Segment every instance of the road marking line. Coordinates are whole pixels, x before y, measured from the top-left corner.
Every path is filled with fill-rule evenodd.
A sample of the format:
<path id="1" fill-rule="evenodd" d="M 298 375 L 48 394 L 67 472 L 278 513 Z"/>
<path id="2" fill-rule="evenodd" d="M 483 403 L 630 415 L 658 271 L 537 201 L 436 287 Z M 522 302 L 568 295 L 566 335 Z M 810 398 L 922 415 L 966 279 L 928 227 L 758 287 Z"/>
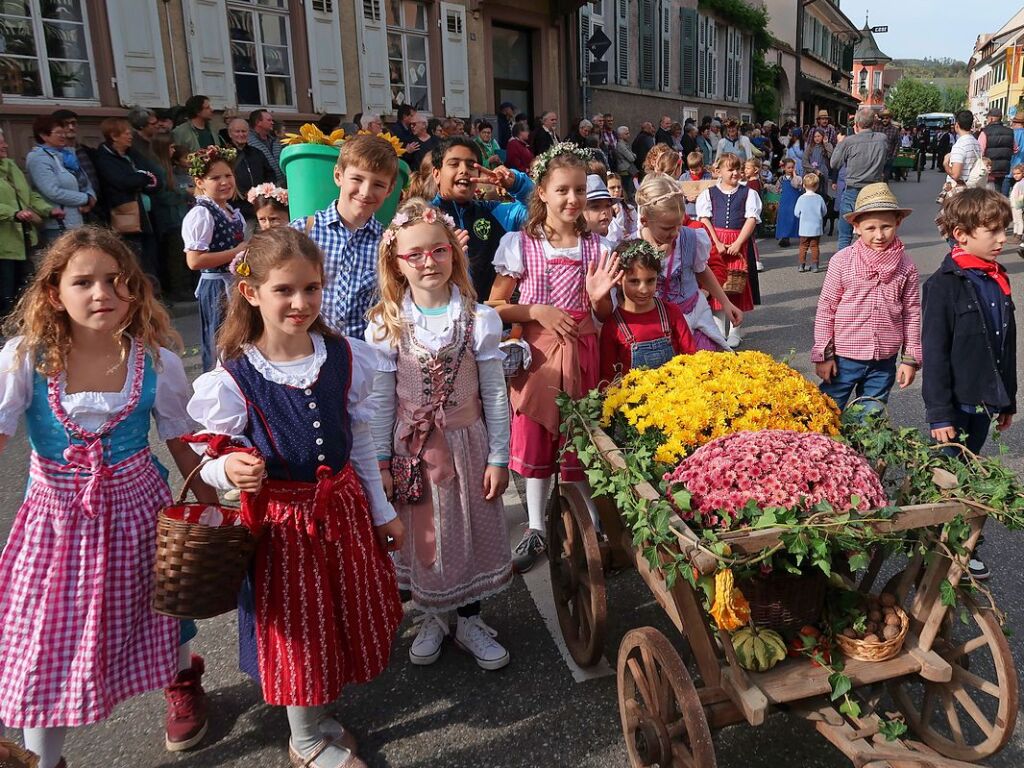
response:
<path id="1" fill-rule="evenodd" d="M 557 617 L 550 581 L 550 570 L 545 559 L 521 577 L 526 585 L 548 631 L 576 682 L 580 683 L 613 675 L 614 671 L 603 656 L 595 666 L 589 669 L 580 667 L 573 659 L 563 639 Z M 510 531 L 510 540 L 518 541 L 522 527 L 522 522 L 527 516 L 520 497 L 514 485 L 510 484 L 503 498 L 506 514 L 506 522 Z"/>

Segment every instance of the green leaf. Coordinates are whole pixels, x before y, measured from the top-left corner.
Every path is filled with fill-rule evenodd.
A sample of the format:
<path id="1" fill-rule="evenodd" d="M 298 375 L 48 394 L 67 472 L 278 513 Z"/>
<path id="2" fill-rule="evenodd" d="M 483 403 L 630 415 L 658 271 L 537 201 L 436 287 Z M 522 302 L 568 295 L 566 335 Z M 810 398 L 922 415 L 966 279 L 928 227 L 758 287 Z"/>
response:
<path id="1" fill-rule="evenodd" d="M 907 733 L 908 727 L 906 723 L 901 720 L 886 720 L 882 719 L 879 724 L 879 731 L 885 738 L 889 742 L 895 741 Z"/>
<path id="2" fill-rule="evenodd" d="M 852 688 L 852 682 L 848 676 L 840 672 L 835 672 L 830 674 L 828 679 L 831 689 L 831 700 L 834 701 L 847 694 Z"/>
<path id="3" fill-rule="evenodd" d="M 851 698 L 847 697 L 844 702 L 840 705 L 839 710 L 841 713 L 853 719 L 859 718 L 861 714 L 861 710 L 859 704 Z"/>
<path id="4" fill-rule="evenodd" d="M 940 597 L 942 606 L 950 607 L 956 605 L 957 599 L 956 588 L 948 581 L 944 579 L 940 584 Z"/>

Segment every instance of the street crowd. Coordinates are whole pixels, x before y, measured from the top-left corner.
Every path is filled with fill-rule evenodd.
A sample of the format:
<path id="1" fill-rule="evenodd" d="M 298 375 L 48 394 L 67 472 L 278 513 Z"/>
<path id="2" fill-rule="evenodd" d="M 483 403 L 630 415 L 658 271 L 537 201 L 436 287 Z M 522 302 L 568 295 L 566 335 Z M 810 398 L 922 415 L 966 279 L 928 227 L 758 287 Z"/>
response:
<path id="1" fill-rule="evenodd" d="M 486 671 L 509 665 L 511 654 L 482 616 L 482 605 L 545 554 L 545 511 L 557 478 L 589 495 L 579 461 L 562 449 L 553 390 L 579 397 L 635 367 L 658 367 L 676 355 L 737 349 L 760 304 L 758 237 L 797 247 L 796 269 L 824 274 L 810 353 L 823 389 L 842 409 L 860 397 L 876 405 L 920 375 L 933 438 L 980 452 L 992 427 L 1009 428 L 1016 409 L 1015 317 L 1009 282 L 998 260 L 1011 219 L 1020 243 L 1024 180 L 1024 121 L 992 112 L 976 138 L 973 114 L 958 113 L 951 132 L 895 124 L 889 111 L 861 107 L 845 128 L 822 110 L 811 125 L 726 119 L 643 122 L 634 136 L 609 113 L 575 121 L 567 137 L 551 110 L 532 123 L 506 102 L 495 120 L 428 119 L 403 106 L 389 132 L 402 142 L 413 178 L 390 222 L 375 218 L 398 179 L 399 159 L 379 115 L 359 115 L 333 169 L 338 200 L 311 215 L 290 219 L 279 126 L 265 108 L 214 129 L 209 99 L 197 95 L 175 114 L 138 108 L 101 124 L 104 143 L 93 149 L 78 142 L 78 116 L 66 109 L 34 120 L 35 145 L 19 168 L 0 135 L 0 281 L 7 342 L 0 353 L 0 451 L 23 422 L 32 445 L 29 486 L 0 560 L 0 721 L 19 730 L 43 768 L 63 768 L 67 730 L 106 719 L 119 702 L 151 689 L 166 691 L 166 748 L 178 752 L 200 744 L 209 724 L 195 624 L 152 612 L 154 516 L 172 503 L 166 474 L 149 449 L 151 423 L 183 476 L 198 470 L 191 487 L 215 526 L 234 514 L 220 499 L 241 494 L 240 521 L 260 537 L 238 601 L 239 665 L 260 687 L 267 703 L 286 707 L 291 765 L 359 768 L 358 743 L 332 709 L 345 685 L 369 681 L 385 671 L 403 612 L 401 593 L 420 614 L 408 662 L 430 666 L 451 642 Z M 951 251 L 924 286 L 898 235 L 907 215 L 891 188 L 908 149 L 917 168 L 932 151 L 947 174 L 937 224 Z M 190 383 L 165 303 L 198 301 L 203 374 Z M 527 526 L 519 543 L 509 547 L 501 501 L 512 471 L 524 479 Z M 825 229 L 838 226 L 838 248 L 830 258 L 821 246 Z M 989 569 L 975 558 L 970 573 L 983 580 Z M 341 122 L 326 115 L 319 127 L 327 134 Z"/>

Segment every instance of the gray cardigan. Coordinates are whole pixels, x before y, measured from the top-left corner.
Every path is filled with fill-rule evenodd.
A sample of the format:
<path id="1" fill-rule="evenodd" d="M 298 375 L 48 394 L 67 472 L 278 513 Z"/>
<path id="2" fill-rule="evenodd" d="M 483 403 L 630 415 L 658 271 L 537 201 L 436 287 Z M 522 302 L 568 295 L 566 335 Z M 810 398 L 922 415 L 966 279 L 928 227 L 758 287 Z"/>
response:
<path id="1" fill-rule="evenodd" d="M 96 194 L 88 180 L 83 174 L 85 189 L 80 189 L 79 178 L 64 166 L 58 150 L 37 144 L 26 156 L 26 173 L 33 187 L 51 204 L 63 208 L 65 212 L 64 225 L 65 229 L 74 229 L 83 226 L 83 217 L 78 208 L 87 204 L 90 198 L 95 198 Z M 44 229 L 59 229 L 59 224 L 54 218 L 46 218 L 44 222 Z"/>

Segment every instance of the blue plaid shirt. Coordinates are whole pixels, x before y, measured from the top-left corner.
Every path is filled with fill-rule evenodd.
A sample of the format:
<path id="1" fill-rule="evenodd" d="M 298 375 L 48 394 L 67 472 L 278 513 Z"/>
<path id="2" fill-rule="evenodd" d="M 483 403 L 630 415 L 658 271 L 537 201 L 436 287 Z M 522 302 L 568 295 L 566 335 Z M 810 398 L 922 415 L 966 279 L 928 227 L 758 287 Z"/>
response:
<path id="1" fill-rule="evenodd" d="M 315 213 L 313 225 L 309 234 L 321 249 L 324 255 L 326 282 L 324 288 L 321 314 L 327 325 L 351 338 L 362 339 L 367 325 L 366 314 L 378 296 L 377 277 L 377 251 L 383 227 L 373 216 L 359 230 L 349 231 L 341 219 L 335 203 Z M 291 221 L 291 228 L 306 232 L 306 218 L 299 218 Z"/>

